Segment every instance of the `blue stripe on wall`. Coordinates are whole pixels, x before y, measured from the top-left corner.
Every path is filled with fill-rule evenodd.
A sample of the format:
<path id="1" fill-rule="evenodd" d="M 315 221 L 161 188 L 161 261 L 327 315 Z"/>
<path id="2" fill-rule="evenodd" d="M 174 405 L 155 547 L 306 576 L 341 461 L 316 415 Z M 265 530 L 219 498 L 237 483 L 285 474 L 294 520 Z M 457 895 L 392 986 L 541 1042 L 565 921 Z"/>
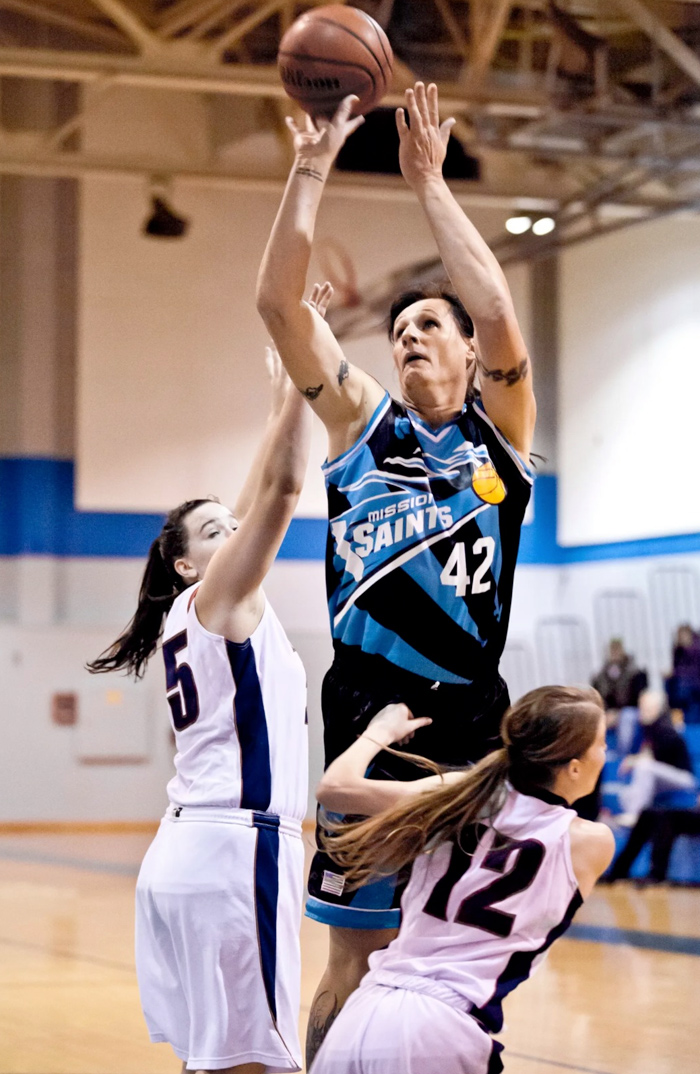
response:
<path id="1" fill-rule="evenodd" d="M 163 520 L 161 514 L 78 511 L 74 505 L 74 463 L 68 459 L 26 458 L 0 458 L 0 556 L 45 555 L 64 557 L 144 557 L 152 541 L 159 533 Z M 521 564 L 560 565 L 605 560 L 696 552 L 700 551 L 700 533 L 587 546 L 561 547 L 556 539 L 557 482 L 554 475 L 538 475 L 534 488 L 534 521 L 523 527 L 519 558 Z M 293 518 L 279 553 L 281 559 L 322 560 L 325 552 L 326 524 L 325 519 Z"/>
<path id="2" fill-rule="evenodd" d="M 700 533 L 675 535 L 647 539 L 589 545 L 564 547 L 557 543 L 557 476 L 544 474 L 536 477 L 534 488 L 534 519 L 531 524 L 523 527 L 518 562 L 525 564 L 567 565 L 576 563 L 616 559 L 667 555 L 700 551 Z"/>
<path id="3" fill-rule="evenodd" d="M 0 555 L 103 556 L 144 556 L 162 526 L 162 516 L 151 514 L 80 512 L 74 508 L 74 467 L 72 461 L 43 458 L 0 458 Z"/>
<path id="4" fill-rule="evenodd" d="M 0 458 L 0 556 L 45 555 L 64 557 L 145 557 L 151 543 L 158 535 L 163 523 L 163 516 L 159 514 L 78 511 L 74 505 L 74 465 L 72 461 L 47 458 Z M 322 560 L 325 548 L 326 524 L 324 519 L 294 519 L 279 553 L 281 558 Z"/>

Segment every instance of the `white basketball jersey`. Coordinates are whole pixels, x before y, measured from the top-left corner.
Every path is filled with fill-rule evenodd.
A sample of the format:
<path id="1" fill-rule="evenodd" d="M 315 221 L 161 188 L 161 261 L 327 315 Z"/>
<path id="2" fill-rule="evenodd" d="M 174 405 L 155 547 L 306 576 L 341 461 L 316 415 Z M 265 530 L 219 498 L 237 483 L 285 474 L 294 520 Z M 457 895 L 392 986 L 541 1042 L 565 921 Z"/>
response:
<path id="1" fill-rule="evenodd" d="M 503 1027 L 502 999 L 529 975 L 554 940 L 564 932 L 582 901 L 571 862 L 569 828 L 576 815 L 560 798 L 542 791 L 542 799 L 510 790 L 505 805 L 490 827 L 476 826 L 463 835 L 462 848 L 450 843 L 422 856 L 414 863 L 411 878 L 402 899 L 402 925 L 398 936 L 386 949 L 372 954 L 363 984 L 375 983 L 429 992 L 472 1014 L 488 1031 L 497 1032 Z"/>
<path id="2" fill-rule="evenodd" d="M 260 811 L 302 820 L 307 811 L 308 755 L 306 716 L 306 675 L 300 658 L 292 646 L 267 600 L 260 622 L 250 638 L 241 645 L 205 630 L 196 616 L 194 587 L 178 596 L 166 620 L 162 644 L 166 675 L 166 693 L 176 740 L 175 775 L 168 785 L 168 797 L 175 806 L 212 806 Z"/>

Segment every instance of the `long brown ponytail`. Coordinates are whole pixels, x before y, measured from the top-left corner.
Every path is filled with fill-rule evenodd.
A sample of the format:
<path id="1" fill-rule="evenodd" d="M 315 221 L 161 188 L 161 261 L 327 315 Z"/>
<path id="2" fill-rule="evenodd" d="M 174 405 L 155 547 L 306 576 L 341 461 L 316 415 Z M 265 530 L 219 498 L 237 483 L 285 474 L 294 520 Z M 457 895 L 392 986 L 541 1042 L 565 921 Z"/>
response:
<path id="1" fill-rule="evenodd" d="M 547 686 L 531 691 L 508 710 L 503 719 L 501 728 L 504 745 L 467 770 L 461 780 L 444 785 L 404 801 L 376 816 L 360 822 L 341 826 L 323 839 L 324 847 L 332 858 L 346 870 L 346 882 L 354 888 L 371 878 L 396 873 L 423 852 L 450 840 L 460 841 L 464 830 L 477 822 L 488 823 L 501 809 L 507 793 L 507 782 L 522 792 L 550 788 L 560 768 L 584 754 L 594 742 L 603 710 L 600 695 L 593 689 Z"/>
<path id="2" fill-rule="evenodd" d="M 199 506 L 210 501 L 218 502 L 212 497 L 184 502 L 168 514 L 160 535 L 151 545 L 139 592 L 137 609 L 131 621 L 116 641 L 98 657 L 86 665 L 89 671 L 96 674 L 124 669 L 138 679 L 143 675 L 148 661 L 155 650 L 162 631 L 165 618 L 176 597 L 187 588 L 187 584 L 174 567 L 175 561 L 187 552 L 187 533 L 185 522 L 188 515 Z"/>

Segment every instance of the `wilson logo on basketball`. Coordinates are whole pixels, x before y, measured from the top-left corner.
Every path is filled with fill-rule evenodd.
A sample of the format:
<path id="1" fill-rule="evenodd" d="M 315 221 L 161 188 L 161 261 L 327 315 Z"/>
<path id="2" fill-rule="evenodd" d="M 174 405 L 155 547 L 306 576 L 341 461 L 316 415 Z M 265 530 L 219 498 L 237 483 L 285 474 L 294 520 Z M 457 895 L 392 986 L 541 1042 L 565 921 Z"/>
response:
<path id="1" fill-rule="evenodd" d="M 297 68 L 284 66 L 280 68 L 281 78 L 285 85 L 292 86 L 298 88 L 327 91 L 340 90 L 341 84 L 339 78 L 327 77 L 323 77 L 311 78 L 305 75 L 303 71 Z"/>
<path id="2" fill-rule="evenodd" d="M 490 461 L 480 466 L 474 471 L 472 479 L 472 487 L 477 496 L 485 502 L 493 505 L 501 503 L 505 499 L 506 491 L 504 483 Z"/>
<path id="3" fill-rule="evenodd" d="M 391 46 L 382 27 L 366 13 L 349 5 L 332 4 L 314 8 L 298 17 L 283 35 L 278 52 L 278 64 L 283 85 L 287 94 L 312 116 L 330 118 L 344 97 L 354 93 L 358 98 L 353 107 L 353 114 L 363 114 L 377 106 L 389 87 L 392 73 L 393 57 Z"/>

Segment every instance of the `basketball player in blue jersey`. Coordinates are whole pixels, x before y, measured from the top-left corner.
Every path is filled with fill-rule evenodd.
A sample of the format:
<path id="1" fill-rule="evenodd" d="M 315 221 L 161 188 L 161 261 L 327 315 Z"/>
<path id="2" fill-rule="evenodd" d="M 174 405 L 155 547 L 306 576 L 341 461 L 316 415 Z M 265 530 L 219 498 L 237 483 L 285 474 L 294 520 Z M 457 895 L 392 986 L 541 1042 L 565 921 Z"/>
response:
<path id="1" fill-rule="evenodd" d="M 535 418 L 531 368 L 504 275 L 489 248 L 455 201 L 441 175 L 452 119 L 439 124 L 437 87 L 419 84 L 405 93 L 410 129 L 402 108 L 397 112 L 401 169 L 427 218 L 454 290 L 417 291 L 398 297 L 389 313 L 390 339 L 403 400 L 397 402 L 369 375 L 349 364 L 328 325 L 302 302 L 318 209 L 329 172 L 342 143 L 363 120 L 349 117 L 354 98 L 346 98 L 331 121 L 298 129 L 292 121 L 295 161 L 259 273 L 258 306 L 288 371 L 328 429 L 329 451 L 325 470 L 329 509 L 326 575 L 335 657 L 322 687 L 326 764 L 347 748 L 381 707 L 392 700 L 405 700 L 416 716 L 433 719 L 417 733 L 416 751 L 437 761 L 464 766 L 498 745 L 500 721 L 509 701 L 498 667 L 506 636 L 520 529 L 533 482 L 528 464 Z M 331 925 L 330 962 L 311 1008 L 306 1061 L 311 1061 L 324 1032 L 365 971 L 369 952 L 386 944 L 399 922 L 399 885 L 388 881 L 349 894 L 341 870 L 319 853 L 310 872 L 307 914 Z M 383 754 L 374 764 L 374 775 L 412 778 L 396 759 Z"/>
<path id="2" fill-rule="evenodd" d="M 364 778 L 368 766 L 379 751 L 410 735 L 420 724 L 403 704 L 384 709 L 350 748 L 330 765 L 317 791 L 319 801 L 330 809 L 369 816 L 369 820 L 337 830 L 328 842 L 332 856 L 345 867 L 350 882 L 411 867 L 411 877 L 402 899 L 403 919 L 397 939 L 370 957 L 370 970 L 330 1030 L 311 1068 L 311 1074 L 493 1074 L 502 1071 L 501 1046 L 489 1036 L 503 1029 L 502 1000 L 540 964 L 551 944 L 562 934 L 612 858 L 615 840 L 608 826 L 579 819 L 570 805 L 594 789 L 605 759 L 606 722 L 601 697 L 593 690 L 550 686 L 529 692 L 507 712 L 502 723 L 504 745 L 466 772 L 432 776 L 409 783 Z"/>
<path id="3" fill-rule="evenodd" d="M 189 1071 L 252 1074 L 301 1070 L 301 1051 L 298 1035 L 300 976 L 299 926 L 303 891 L 301 824 L 307 809 L 306 678 L 304 668 L 261 588 L 286 532 L 303 483 L 308 457 L 311 414 L 272 354 L 275 406 L 266 437 L 233 512 L 212 498 L 186 502 L 171 512 L 149 555 L 134 619 L 107 652 L 87 666 L 95 673 L 122 669 L 141 676 L 162 635 L 166 698 L 176 742 L 175 773 L 167 787 L 170 804 L 140 869 L 136 894 L 136 965 L 143 1010 L 152 1042 L 168 1042 Z M 329 284 L 315 288 L 310 299 L 323 312 L 332 291 Z"/>

